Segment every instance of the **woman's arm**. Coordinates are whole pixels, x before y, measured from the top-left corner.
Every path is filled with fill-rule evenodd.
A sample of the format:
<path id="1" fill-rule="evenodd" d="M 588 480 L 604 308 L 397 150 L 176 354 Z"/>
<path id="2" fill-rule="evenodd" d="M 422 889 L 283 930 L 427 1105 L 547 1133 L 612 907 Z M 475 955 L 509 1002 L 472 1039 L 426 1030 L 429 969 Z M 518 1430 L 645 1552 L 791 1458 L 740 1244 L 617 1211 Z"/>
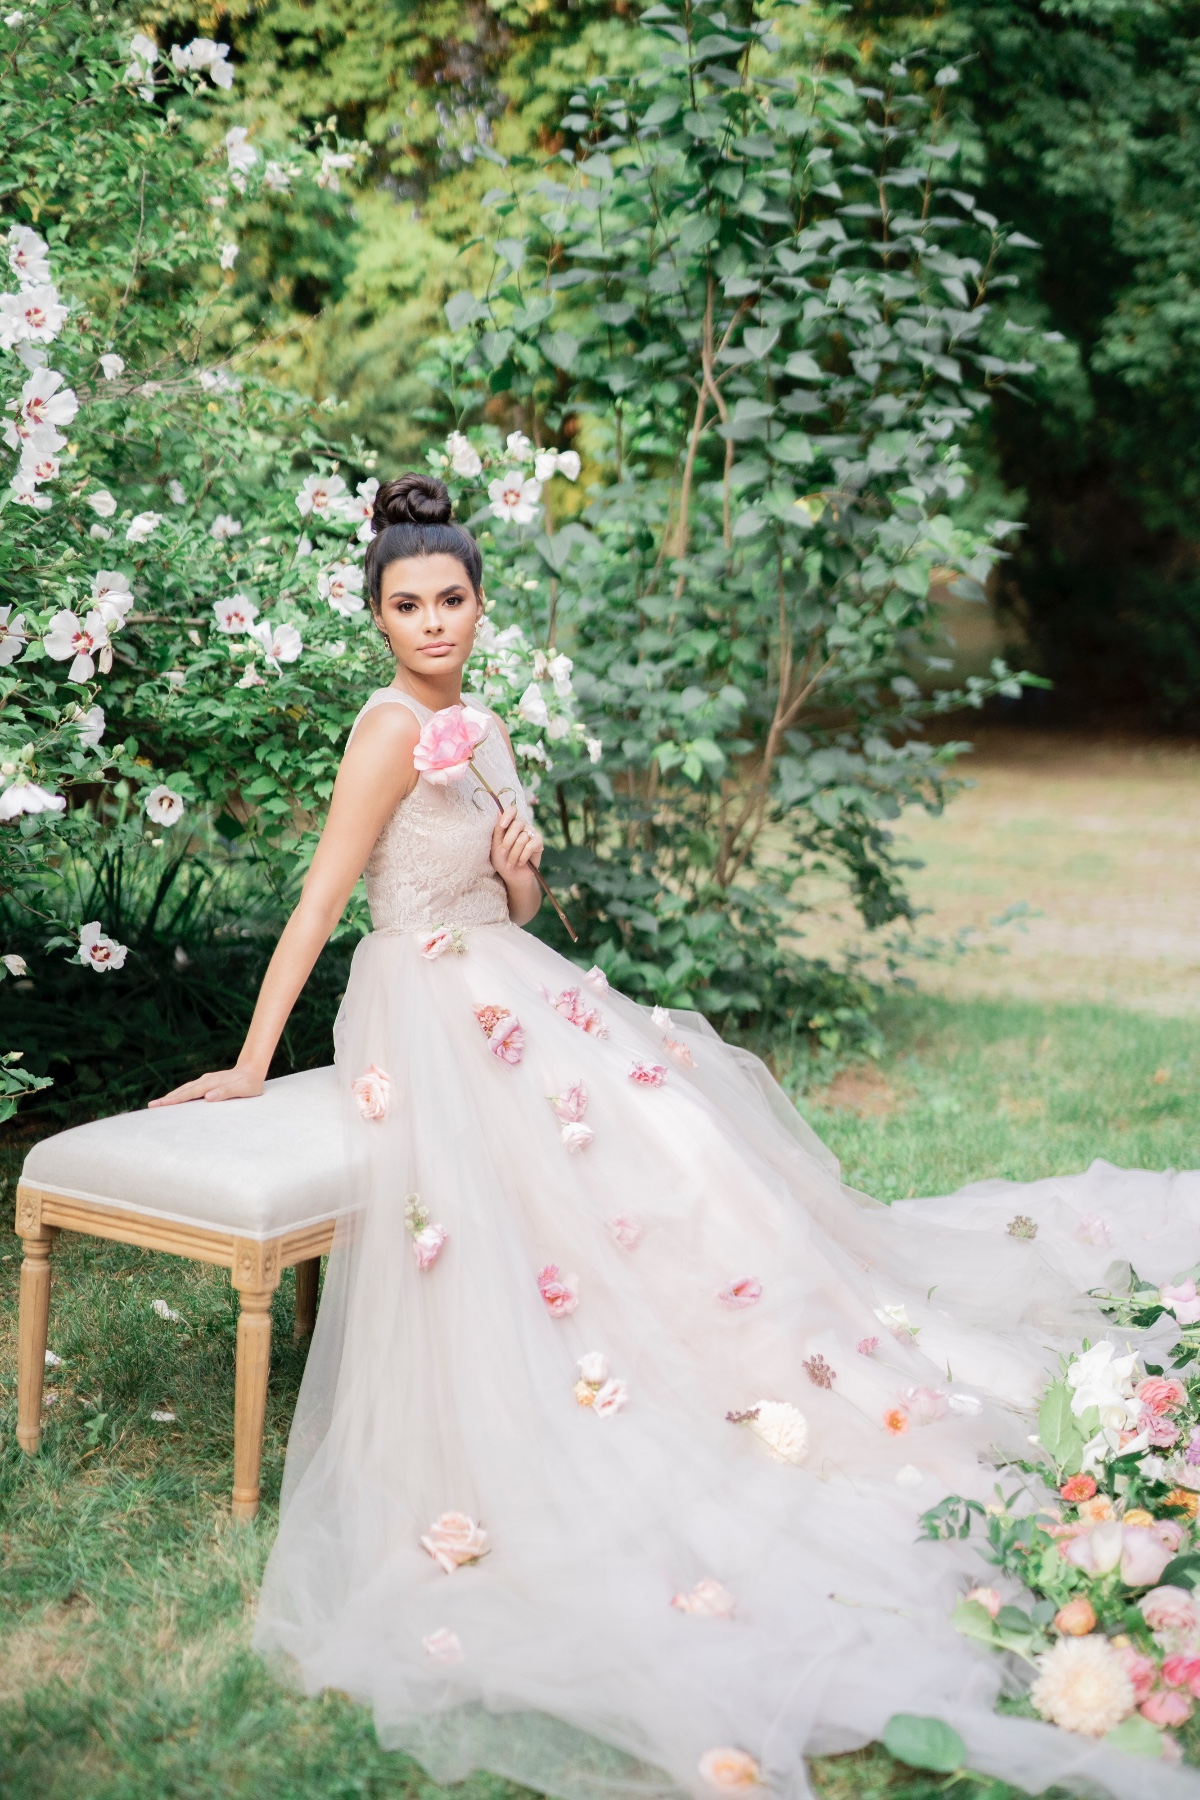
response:
<path id="1" fill-rule="evenodd" d="M 522 926 L 531 921 L 539 910 L 542 896 L 540 886 L 532 870 L 540 864 L 545 842 L 522 818 L 514 805 L 505 809 L 498 818 L 492 836 L 491 862 L 506 886 L 510 917 L 515 924 Z M 507 747 L 515 769 L 515 760 L 508 731 L 500 721 L 496 720 Z"/>
<path id="2" fill-rule="evenodd" d="M 234 1069 L 210 1072 L 149 1103 L 158 1106 L 199 1099 L 215 1101 L 261 1094 L 274 1051 L 292 1009 L 327 940 L 337 924 L 383 826 L 418 779 L 412 760 L 420 728 L 415 716 L 403 705 L 380 705 L 366 715 L 342 761 L 333 791 L 328 818 L 297 904 L 274 951 L 261 988 L 245 1043 Z"/>

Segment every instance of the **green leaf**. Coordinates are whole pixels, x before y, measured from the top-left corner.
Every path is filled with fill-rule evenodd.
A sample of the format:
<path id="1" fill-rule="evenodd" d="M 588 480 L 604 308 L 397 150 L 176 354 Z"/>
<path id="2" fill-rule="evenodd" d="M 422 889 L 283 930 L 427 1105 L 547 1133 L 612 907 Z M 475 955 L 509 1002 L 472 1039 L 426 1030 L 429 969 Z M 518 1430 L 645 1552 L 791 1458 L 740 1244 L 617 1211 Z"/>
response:
<path id="1" fill-rule="evenodd" d="M 1038 1412 L 1038 1433 L 1042 1446 L 1057 1466 L 1069 1469 L 1073 1463 L 1077 1468 L 1084 1441 L 1077 1421 L 1071 1410 L 1071 1394 L 1065 1382 L 1055 1382 L 1048 1387 Z"/>
<path id="2" fill-rule="evenodd" d="M 824 373 L 815 359 L 809 352 L 797 351 L 790 354 L 785 364 L 786 373 L 798 379 L 807 380 L 820 380 L 824 378 Z"/>
<path id="3" fill-rule="evenodd" d="M 444 306 L 445 313 L 450 330 L 455 333 L 479 316 L 484 311 L 474 295 L 466 291 L 460 291 L 451 296 Z"/>
<path id="4" fill-rule="evenodd" d="M 1193 1552 L 1172 1559 L 1163 1570 L 1157 1585 L 1179 1586 L 1194 1589 L 1200 1586 L 1200 1554 Z"/>
<path id="5" fill-rule="evenodd" d="M 986 1608 L 978 1601 L 962 1599 L 955 1606 L 951 1615 L 951 1623 L 960 1634 L 994 1647 L 997 1641 L 994 1621 Z"/>
<path id="6" fill-rule="evenodd" d="M 580 346 L 579 340 L 564 329 L 549 334 L 545 334 L 539 338 L 539 346 L 546 357 L 554 366 L 565 371 L 570 368 L 577 358 Z"/>
<path id="7" fill-rule="evenodd" d="M 1106 1734 L 1101 1740 L 1105 1745 L 1122 1751 L 1127 1754 L 1156 1759 L 1162 1758 L 1164 1747 L 1162 1733 L 1148 1720 L 1135 1712 Z"/>
<path id="8" fill-rule="evenodd" d="M 934 1717 L 897 1713 L 888 1720 L 883 1736 L 884 1746 L 893 1757 L 910 1767 L 939 1773 L 952 1774 L 964 1767 L 966 1750 L 960 1735 L 946 1723 Z"/>

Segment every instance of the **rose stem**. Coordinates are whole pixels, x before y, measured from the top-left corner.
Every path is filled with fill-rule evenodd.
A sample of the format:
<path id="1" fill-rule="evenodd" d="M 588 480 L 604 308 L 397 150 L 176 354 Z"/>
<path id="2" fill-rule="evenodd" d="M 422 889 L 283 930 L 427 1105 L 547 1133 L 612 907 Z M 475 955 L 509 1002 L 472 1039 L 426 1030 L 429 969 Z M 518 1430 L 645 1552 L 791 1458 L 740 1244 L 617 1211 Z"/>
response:
<path id="1" fill-rule="evenodd" d="M 573 943 L 578 943 L 578 938 L 563 909 L 536 864 L 529 863 L 545 895 L 550 901 Z M 472 760 L 469 760 L 468 765 L 485 790 L 494 800 L 500 813 L 505 810 L 503 803 L 499 796 L 482 775 Z"/>

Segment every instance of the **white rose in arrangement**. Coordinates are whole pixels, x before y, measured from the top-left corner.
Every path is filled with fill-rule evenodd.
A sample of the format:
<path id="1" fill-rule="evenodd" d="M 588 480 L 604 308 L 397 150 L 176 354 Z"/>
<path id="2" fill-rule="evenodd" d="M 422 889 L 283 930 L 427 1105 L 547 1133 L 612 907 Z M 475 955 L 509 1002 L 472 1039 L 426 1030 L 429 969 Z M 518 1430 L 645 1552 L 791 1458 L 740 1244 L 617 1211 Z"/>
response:
<path id="1" fill-rule="evenodd" d="M 121 969 L 128 953 L 127 948 L 104 934 L 99 921 L 93 921 L 83 925 L 76 960 L 98 973 Z"/>

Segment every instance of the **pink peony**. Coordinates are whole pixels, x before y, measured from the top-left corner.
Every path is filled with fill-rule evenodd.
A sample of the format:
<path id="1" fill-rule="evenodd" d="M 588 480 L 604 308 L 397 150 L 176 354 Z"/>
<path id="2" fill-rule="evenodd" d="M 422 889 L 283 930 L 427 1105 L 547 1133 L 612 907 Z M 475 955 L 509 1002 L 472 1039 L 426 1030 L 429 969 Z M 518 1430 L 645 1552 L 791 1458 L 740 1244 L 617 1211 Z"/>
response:
<path id="1" fill-rule="evenodd" d="M 673 1608 L 690 1616 L 727 1620 L 733 1617 L 736 1603 L 733 1595 L 718 1581 L 709 1576 L 697 1582 L 691 1590 L 674 1594 L 670 1602 Z"/>
<path id="2" fill-rule="evenodd" d="M 591 1127 L 581 1122 L 573 1122 L 561 1126 L 561 1140 L 569 1153 L 577 1154 L 583 1151 L 592 1143 L 595 1134 Z"/>
<path id="3" fill-rule="evenodd" d="M 663 1048 L 682 1066 L 693 1068 L 697 1065 L 688 1045 L 682 1041 L 665 1036 L 663 1040 Z"/>
<path id="4" fill-rule="evenodd" d="M 573 1312 L 578 1304 L 578 1278 L 572 1275 L 564 1277 L 559 1267 L 550 1263 L 540 1270 L 537 1277 L 538 1288 L 549 1312 L 554 1318 L 564 1317 Z"/>
<path id="5" fill-rule="evenodd" d="M 458 927 L 440 926 L 421 942 L 420 953 L 425 960 L 435 960 L 450 951 L 460 954 L 465 952 L 465 944 L 462 929 Z"/>
<path id="6" fill-rule="evenodd" d="M 1150 1587 L 1158 1581 L 1173 1554 L 1151 1527 L 1125 1526 L 1122 1533 L 1123 1539 L 1120 1567 L 1121 1580 L 1133 1587 Z"/>
<path id="7" fill-rule="evenodd" d="M 1192 1703 L 1188 1697 L 1177 1691 L 1159 1691 L 1150 1695 L 1139 1707 L 1140 1713 L 1158 1727 L 1177 1727 L 1187 1722 L 1192 1713 Z"/>
<path id="8" fill-rule="evenodd" d="M 1178 1654 L 1166 1657 L 1162 1666 L 1162 1678 L 1166 1685 L 1173 1688 L 1187 1688 L 1194 1698 L 1200 1698 L 1200 1657 L 1193 1655 Z"/>
<path id="9" fill-rule="evenodd" d="M 1174 1519 L 1159 1519 L 1152 1522 L 1151 1529 L 1172 1555 L 1178 1552 L 1186 1534 L 1184 1526 Z"/>
<path id="10" fill-rule="evenodd" d="M 1155 1588 L 1140 1599 L 1138 1606 L 1151 1631 L 1190 1633 L 1200 1624 L 1189 1590 L 1168 1585 Z"/>
<path id="11" fill-rule="evenodd" d="M 609 981 L 604 971 L 599 966 L 595 965 L 584 974 L 583 979 L 598 992 L 604 993 L 609 991 Z"/>
<path id="12" fill-rule="evenodd" d="M 640 1061 L 635 1061 L 628 1071 L 629 1079 L 639 1085 L 650 1087 L 661 1087 L 665 1081 L 667 1072 L 664 1066 L 657 1064 L 646 1064 Z"/>
<path id="13" fill-rule="evenodd" d="M 422 728 L 413 756 L 414 765 L 424 778 L 434 784 L 443 785 L 464 776 L 476 748 L 490 728 L 490 721 L 485 714 L 458 704 L 432 714 Z"/>
<path id="14" fill-rule="evenodd" d="M 984 1607 L 990 1617 L 995 1618 L 1000 1610 L 1003 1603 L 998 1591 L 990 1587 L 983 1586 L 973 1588 L 965 1594 L 964 1599 L 970 1602 L 974 1602 Z"/>
<path id="15" fill-rule="evenodd" d="M 478 1560 L 488 1553 L 490 1547 L 487 1533 L 466 1514 L 459 1512 L 446 1512 L 439 1516 L 420 1540 L 422 1546 L 447 1575 L 461 1567 Z"/>
<path id="16" fill-rule="evenodd" d="M 756 1760 L 748 1754 L 732 1747 L 719 1747 L 709 1750 L 701 1758 L 697 1767 L 701 1778 L 711 1786 L 725 1793 L 748 1793 L 759 1787 L 762 1781 L 761 1770 Z"/>
<path id="17" fill-rule="evenodd" d="M 376 1065 L 372 1063 L 366 1071 L 351 1084 L 351 1090 L 364 1120 L 378 1121 L 384 1118 L 388 1109 L 392 1087 L 391 1077 Z"/>
<path id="18" fill-rule="evenodd" d="M 755 1305 L 761 1299 L 763 1290 L 761 1281 L 757 1277 L 747 1276 L 727 1284 L 717 1291 L 717 1299 L 727 1307 L 734 1310 L 746 1308 Z"/>
<path id="19" fill-rule="evenodd" d="M 574 1081 L 563 1093 L 549 1097 L 556 1116 L 562 1124 L 575 1123 L 583 1120 L 587 1110 L 589 1097 L 585 1086 L 582 1081 Z"/>
<path id="20" fill-rule="evenodd" d="M 1133 1687 L 1135 1703 L 1140 1705 L 1152 1692 L 1157 1682 L 1158 1670 L 1153 1658 L 1139 1652 L 1131 1645 L 1127 1645 L 1119 1650 L 1125 1669 Z"/>
<path id="21" fill-rule="evenodd" d="M 560 1015 L 578 1028 L 596 1037 L 605 1037 L 609 1034 L 600 1013 L 586 1002 L 579 987 L 573 987 L 562 990 L 556 997 L 546 992 L 548 1001 Z"/>
<path id="22" fill-rule="evenodd" d="M 524 1034 L 518 1018 L 510 1012 L 495 1005 L 481 1005 L 474 1008 L 474 1014 L 489 1043 L 489 1048 L 496 1057 L 511 1065 L 519 1064 L 522 1059 L 524 1050 Z"/>
<path id="23" fill-rule="evenodd" d="M 606 1228 L 619 1246 L 624 1249 L 629 1250 L 636 1248 L 643 1234 L 643 1227 L 638 1221 L 625 1214 L 619 1214 L 606 1221 Z"/>
<path id="24" fill-rule="evenodd" d="M 438 1666 L 451 1666 L 461 1663 L 465 1657 L 460 1639 L 450 1628 L 442 1627 L 422 1639 L 422 1645 L 430 1661 Z"/>
<path id="25" fill-rule="evenodd" d="M 949 1396 L 945 1391 L 925 1386 L 914 1386 L 905 1390 L 904 1401 L 911 1416 L 918 1425 L 926 1425 L 939 1421 L 948 1414 Z"/>
<path id="26" fill-rule="evenodd" d="M 1174 1287 L 1168 1284 L 1161 1288 L 1159 1298 L 1164 1307 L 1172 1312 L 1180 1325 L 1200 1323 L 1200 1301 L 1194 1280 L 1190 1279 Z"/>
<path id="27" fill-rule="evenodd" d="M 444 1228 L 438 1225 L 430 1224 L 412 1235 L 412 1248 L 418 1270 L 426 1271 L 434 1266 L 447 1240 L 448 1234 Z"/>
<path id="28" fill-rule="evenodd" d="M 1175 1412 L 1186 1401 L 1187 1395 L 1183 1384 L 1179 1379 L 1150 1376 L 1142 1380 L 1134 1390 L 1134 1397 L 1141 1401 L 1143 1408 L 1156 1417 Z"/>
<path id="29" fill-rule="evenodd" d="M 871 1336 L 860 1339 L 856 1346 L 856 1353 L 867 1356 L 873 1355 L 878 1350 L 880 1341 L 877 1337 Z"/>
<path id="30" fill-rule="evenodd" d="M 615 1378 L 607 1380 L 596 1393 L 592 1403 L 592 1410 L 595 1415 L 603 1418 L 611 1416 L 625 1408 L 629 1400 L 629 1390 L 624 1382 Z"/>
<path id="31" fill-rule="evenodd" d="M 1170 1449 L 1176 1444 L 1180 1436 L 1180 1427 L 1168 1417 L 1143 1412 L 1138 1426 L 1147 1432 L 1149 1446 L 1156 1449 Z"/>

